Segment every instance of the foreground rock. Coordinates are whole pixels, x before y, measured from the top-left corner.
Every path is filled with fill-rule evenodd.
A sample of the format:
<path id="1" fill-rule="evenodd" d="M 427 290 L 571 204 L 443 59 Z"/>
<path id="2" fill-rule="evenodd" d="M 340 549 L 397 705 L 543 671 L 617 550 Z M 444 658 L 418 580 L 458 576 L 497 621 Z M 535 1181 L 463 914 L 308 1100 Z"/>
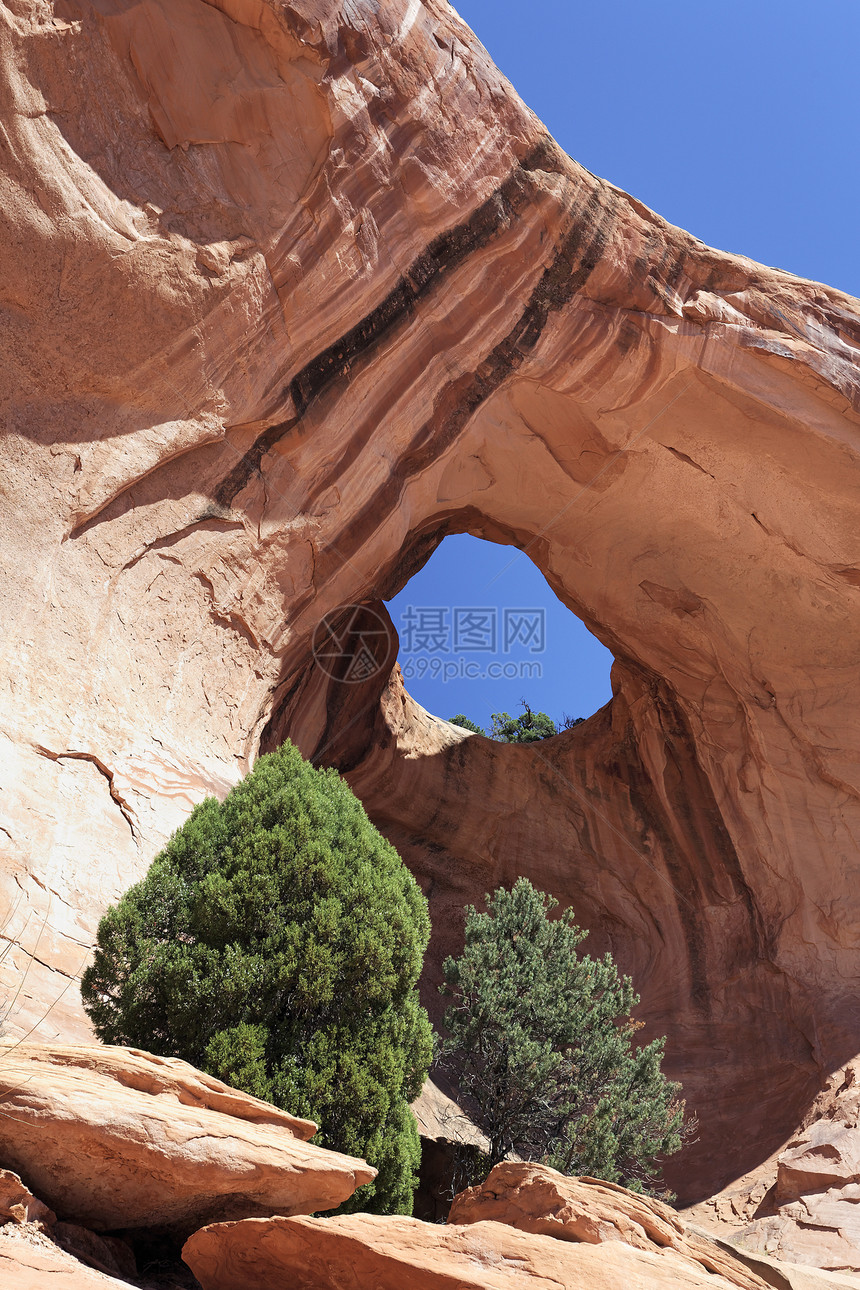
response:
<path id="1" fill-rule="evenodd" d="M 429 892 L 434 931 L 426 984 L 457 942 L 461 905 L 520 872 L 576 907 L 594 954 L 610 947 L 641 993 L 645 1036 L 668 1032 L 667 1066 L 701 1116 L 700 1140 L 680 1165 L 675 1191 L 697 1200 L 765 1158 L 795 1128 L 826 1071 L 856 1055 L 860 700 L 859 306 L 839 291 L 712 250 L 563 155 L 445 0 L 136 0 L 75 0 L 62 6 L 18 0 L 0 5 L 0 93 L 4 116 L 0 420 L 5 428 L 0 543 L 2 726 L 0 730 L 0 915 L 15 946 L 0 967 L 0 997 L 16 998 L 11 1025 L 86 1035 L 74 987 L 104 908 L 138 877 L 201 795 L 225 793 L 260 750 L 291 733 L 306 753 L 341 766 Z M 386 650 L 368 686 L 345 686 L 315 665 L 313 635 L 324 616 L 393 595 L 451 530 L 525 547 L 563 601 L 614 651 L 613 702 L 588 722 L 538 747 L 499 746 L 434 721 L 407 699 Z"/>
<path id="2" fill-rule="evenodd" d="M 327 1219 L 279 1218 L 212 1225 L 193 1235 L 184 1246 L 183 1257 L 205 1290 L 283 1290 L 343 1290 L 343 1286 L 371 1286 L 376 1290 L 559 1290 L 665 1290 L 725 1290 L 734 1285 L 765 1287 L 764 1281 L 733 1282 L 703 1271 L 670 1249 L 657 1253 L 633 1248 L 619 1241 L 606 1245 L 573 1244 L 520 1231 L 498 1222 L 480 1222 L 463 1228 L 423 1223 L 414 1219 L 359 1215 Z"/>
<path id="3" fill-rule="evenodd" d="M 771 1160 L 741 1182 L 688 1211 L 691 1218 L 746 1250 L 797 1263 L 832 1270 L 860 1271 L 860 1062 L 852 1062 L 834 1074 L 813 1104 L 800 1129 Z"/>
<path id="4" fill-rule="evenodd" d="M 469 1189 L 454 1199 L 448 1220 L 452 1225 L 489 1221 L 502 1222 L 523 1231 L 576 1243 L 597 1244 L 620 1241 L 637 1249 L 653 1252 L 672 1250 L 696 1272 L 717 1274 L 746 1290 L 760 1290 L 766 1283 L 712 1242 L 688 1232 L 676 1211 L 656 1200 L 636 1195 L 625 1188 L 588 1178 L 569 1177 L 545 1166 L 504 1162 L 495 1167 L 482 1185 Z"/>
<path id="5" fill-rule="evenodd" d="M 376 1173 L 362 1161 L 310 1145 L 316 1126 L 232 1089 L 180 1061 L 114 1047 L 58 1047 L 0 1044 L 2 1134 L 0 1138 L 0 1164 L 15 1169 L 30 1188 L 62 1218 L 98 1230 L 161 1227 L 182 1235 L 218 1218 L 277 1213 L 307 1213 L 336 1207 Z"/>
<path id="6" fill-rule="evenodd" d="M 110 1290 L 128 1290 L 129 1283 L 85 1266 L 72 1256 L 61 1249 L 48 1237 L 35 1230 L 11 1234 L 4 1228 L 0 1228 L 0 1285 L 5 1290 Z"/>

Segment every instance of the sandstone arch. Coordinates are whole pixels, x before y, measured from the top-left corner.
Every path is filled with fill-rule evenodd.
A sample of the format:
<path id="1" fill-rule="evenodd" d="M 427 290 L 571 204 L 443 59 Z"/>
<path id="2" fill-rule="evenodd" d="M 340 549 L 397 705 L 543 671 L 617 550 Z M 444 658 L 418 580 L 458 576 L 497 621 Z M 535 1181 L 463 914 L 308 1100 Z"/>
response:
<path id="1" fill-rule="evenodd" d="M 685 1173 L 688 1196 L 711 1189 L 777 1143 L 823 1074 L 857 1052 L 857 765 L 859 305 L 837 291 L 713 251 L 564 157 L 443 0 L 357 1 L 344 13 L 328 0 L 6 0 L 0 6 L 4 109 L 3 266 L 4 580 L 2 878 L 12 934 L 35 956 L 12 1018 L 24 1030 L 66 989 L 42 1028 L 73 1038 L 83 1024 L 72 987 L 102 908 L 134 879 L 202 793 L 227 791 L 265 740 L 289 730 L 306 750 L 338 762 L 426 883 L 443 921 L 455 904 L 522 868 L 576 903 L 584 922 L 636 972 L 649 1025 L 669 1030 L 672 1062 L 703 1116 L 703 1141 Z M 392 594 L 448 531 L 466 531 L 526 548 L 557 592 L 615 652 L 614 698 L 610 707 L 540 751 L 489 748 L 427 718 L 402 691 L 397 674 L 345 704 L 307 663 L 313 629 L 325 612 Z M 28 954 L 18 950 L 5 961 L 6 979 L 19 982 Z"/>

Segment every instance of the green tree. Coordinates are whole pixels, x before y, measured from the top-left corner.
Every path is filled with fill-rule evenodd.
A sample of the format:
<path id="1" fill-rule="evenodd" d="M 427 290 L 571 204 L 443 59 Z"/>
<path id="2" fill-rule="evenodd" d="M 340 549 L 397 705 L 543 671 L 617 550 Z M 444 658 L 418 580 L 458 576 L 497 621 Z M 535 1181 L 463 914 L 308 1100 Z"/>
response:
<path id="1" fill-rule="evenodd" d="M 212 797 L 200 804 L 135 886 L 102 919 L 93 963 L 83 977 L 82 998 L 100 1039 L 183 1058 L 238 1087 L 319 1124 L 318 1143 L 366 1159 L 380 1171 L 374 1183 L 360 1189 L 345 1208 L 410 1214 L 420 1150 L 416 1125 L 407 1104 L 419 1093 L 432 1056 L 432 1030 L 415 990 L 430 930 L 426 901 L 395 850 L 375 829 L 346 783 L 334 771 L 314 769 L 290 743 L 262 758 L 221 805 Z"/>
<path id="2" fill-rule="evenodd" d="M 511 743 L 528 743 L 544 739 L 558 733 L 556 725 L 545 712 L 534 713 L 523 700 L 524 712 L 514 718 L 507 711 L 491 714 L 492 724 L 491 737 L 496 740 Z"/>
<path id="3" fill-rule="evenodd" d="M 577 927 L 570 909 L 552 922 L 547 916 L 558 902 L 520 877 L 510 892 L 501 888 L 487 898 L 487 913 L 466 907 L 464 954 L 445 960 L 443 992 L 453 999 L 445 1014 L 446 1040 L 442 1056 L 454 1075 L 465 1104 L 491 1143 L 483 1164 L 485 1172 L 513 1151 L 526 1160 L 539 1160 L 569 1174 L 586 1174 L 643 1191 L 658 1176 L 658 1159 L 678 1151 L 686 1131 L 679 1086 L 662 1075 L 663 1038 L 634 1050 L 631 1041 L 638 1026 L 629 1016 L 638 1001 L 629 977 L 621 977 L 609 954 L 598 960 L 576 954 L 586 933 Z"/>
<path id="4" fill-rule="evenodd" d="M 485 735 L 486 731 L 475 723 L 469 718 L 463 714 L 458 714 L 449 719 L 450 723 L 477 734 Z"/>

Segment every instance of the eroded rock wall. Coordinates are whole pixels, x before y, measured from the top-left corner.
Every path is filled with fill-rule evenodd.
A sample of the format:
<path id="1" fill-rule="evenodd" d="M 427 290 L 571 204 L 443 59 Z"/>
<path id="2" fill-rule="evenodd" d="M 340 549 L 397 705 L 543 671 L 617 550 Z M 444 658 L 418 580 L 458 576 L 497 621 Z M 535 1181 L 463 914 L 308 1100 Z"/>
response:
<path id="1" fill-rule="evenodd" d="M 715 1188 L 781 1141 L 824 1074 L 857 1052 L 858 828 L 858 303 L 833 290 L 709 249 L 561 154 L 455 13 L 440 0 L 357 0 L 345 10 L 327 0 L 4 0 L 0 5 L 2 84 L 2 547 L 2 893 L 15 950 L 2 963 L 14 1026 L 50 1033 L 84 1034 L 75 983 L 103 907 L 136 878 L 201 795 L 227 792 L 264 744 L 289 732 L 306 751 L 341 766 L 428 889 L 443 950 L 455 908 L 521 871 L 555 890 L 636 975 L 649 1031 L 669 1031 L 669 1060 L 702 1118 L 703 1140 L 684 1168 L 688 1199 Z M 308 663 L 316 624 L 339 606 L 390 596 L 452 530 L 524 547 L 559 595 L 615 653 L 614 699 L 588 723 L 535 750 L 495 747 L 434 722 L 404 695 L 396 670 L 357 688 L 333 682 Z"/>

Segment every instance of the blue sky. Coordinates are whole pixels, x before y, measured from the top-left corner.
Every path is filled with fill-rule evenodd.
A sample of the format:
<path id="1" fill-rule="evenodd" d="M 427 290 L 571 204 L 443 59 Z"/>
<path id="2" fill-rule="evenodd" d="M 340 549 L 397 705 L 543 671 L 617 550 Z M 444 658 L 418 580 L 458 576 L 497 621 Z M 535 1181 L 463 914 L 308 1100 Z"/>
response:
<path id="1" fill-rule="evenodd" d="M 709 4 L 701 0 L 529 0 L 461 0 L 456 7 L 524 99 L 570 155 L 708 243 L 860 295 L 858 68 L 860 64 L 860 3 L 856 0 L 720 0 Z M 609 698 L 609 654 L 555 598 L 527 557 L 470 538 L 447 538 L 425 567 L 389 606 L 402 637 L 401 658 L 410 691 L 423 706 L 445 718 L 461 710 L 486 725 L 492 710 L 517 710 L 521 697 L 555 717 L 589 715 Z M 544 609 L 544 649 L 534 650 L 541 622 L 516 610 Z M 437 626 L 434 649 L 422 648 L 421 628 Z M 446 619 L 419 617 L 421 609 L 449 610 Z M 495 610 L 480 618 L 454 614 L 457 609 Z M 496 652 L 486 649 L 495 618 Z"/>

